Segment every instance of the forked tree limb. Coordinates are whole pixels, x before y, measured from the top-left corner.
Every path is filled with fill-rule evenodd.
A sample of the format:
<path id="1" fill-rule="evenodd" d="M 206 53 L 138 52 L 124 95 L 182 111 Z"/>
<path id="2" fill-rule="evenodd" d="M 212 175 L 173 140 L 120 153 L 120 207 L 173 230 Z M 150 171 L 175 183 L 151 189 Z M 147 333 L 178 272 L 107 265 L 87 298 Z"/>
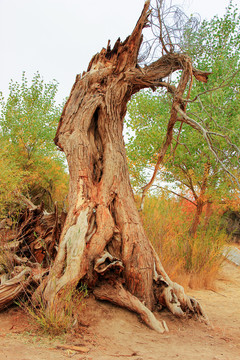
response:
<path id="1" fill-rule="evenodd" d="M 183 93 L 186 87 L 186 81 L 184 85 L 180 82 L 177 88 L 174 86 L 168 87 L 170 86 L 162 82 L 160 86 L 168 88 L 168 91 L 173 94 L 174 97 L 178 96 L 178 101 L 173 100 L 172 110 L 174 107 L 180 115 L 181 113 L 181 118 L 175 117 L 175 122 L 180 120 L 182 124 L 184 122 L 186 123 L 201 133 L 206 141 L 210 150 L 213 154 L 218 163 L 220 164 L 223 169 L 230 177 L 234 179 L 238 187 L 240 188 L 240 184 L 236 176 L 231 172 L 227 168 L 217 154 L 213 147 L 212 142 L 210 136 L 213 135 L 225 138 L 228 143 L 235 148 L 235 149 L 239 154 L 239 148 L 234 144 L 232 144 L 228 137 L 225 135 L 210 131 L 209 131 L 196 121 L 188 116 L 186 113 L 186 108 L 187 102 L 191 102 L 196 100 L 200 95 L 210 91 L 214 91 L 222 87 L 226 86 L 223 81 L 223 85 L 219 87 L 205 91 L 197 96 L 193 100 L 189 100 L 192 84 L 192 74 L 199 81 L 206 83 L 211 72 L 207 72 L 201 71 L 190 66 L 189 76 L 191 76 L 191 81 L 187 97 L 186 99 L 183 99 Z M 147 192 L 155 181 L 159 168 L 162 163 L 167 150 L 169 146 L 172 142 L 172 135 L 169 131 L 169 124 L 168 126 L 165 141 L 158 155 L 158 159 L 155 165 L 154 171 L 152 176 L 150 180 L 143 188 L 140 206 L 140 210 L 143 210 L 144 199 Z M 168 123 L 171 124 L 171 118 Z M 235 73 L 230 79 L 236 75 Z M 176 146 L 173 152 L 174 153 Z"/>
<path id="2" fill-rule="evenodd" d="M 162 147 L 158 153 L 158 157 L 157 161 L 155 165 L 153 174 L 149 182 L 143 187 L 142 192 L 140 207 L 141 212 L 143 210 L 144 200 L 147 193 L 150 188 L 154 182 L 161 164 L 162 164 L 167 151 L 172 142 L 173 136 L 173 130 L 176 123 L 178 119 L 177 114 L 176 108 L 179 107 L 185 112 L 186 108 L 186 103 L 184 104 L 182 100 L 183 95 L 189 81 L 190 81 L 187 98 L 187 100 L 190 96 L 193 80 L 193 74 L 198 81 L 207 82 L 210 73 L 197 70 L 193 68 L 190 60 L 187 56 L 183 56 L 177 59 L 174 55 L 169 54 L 168 56 L 172 61 L 175 66 L 182 70 L 182 74 L 179 83 L 177 87 L 171 85 L 170 91 L 173 95 L 173 101 L 170 118 L 168 123 L 166 136 Z M 149 66 L 150 70 L 152 68 L 156 70 L 160 65 L 162 61 L 162 58 L 157 61 Z M 181 130 L 181 126 L 180 128 L 178 138 L 177 140 L 179 140 Z M 158 86 L 166 87 L 164 83 Z M 169 86 L 166 86 L 168 90 L 169 92 Z M 173 152 L 175 152 L 177 144 Z"/>

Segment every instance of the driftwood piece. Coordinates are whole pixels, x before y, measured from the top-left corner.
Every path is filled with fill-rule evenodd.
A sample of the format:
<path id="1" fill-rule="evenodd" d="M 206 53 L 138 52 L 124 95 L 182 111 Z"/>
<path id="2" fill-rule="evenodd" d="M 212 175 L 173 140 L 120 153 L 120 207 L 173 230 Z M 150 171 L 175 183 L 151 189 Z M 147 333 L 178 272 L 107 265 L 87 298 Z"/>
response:
<path id="1" fill-rule="evenodd" d="M 0 285 L 0 310 L 7 306 L 15 300 L 29 285 L 31 281 L 32 275 L 32 269 L 28 267 L 25 268 L 25 269 L 21 271 L 18 275 L 11 279 L 7 281 L 2 285 Z"/>

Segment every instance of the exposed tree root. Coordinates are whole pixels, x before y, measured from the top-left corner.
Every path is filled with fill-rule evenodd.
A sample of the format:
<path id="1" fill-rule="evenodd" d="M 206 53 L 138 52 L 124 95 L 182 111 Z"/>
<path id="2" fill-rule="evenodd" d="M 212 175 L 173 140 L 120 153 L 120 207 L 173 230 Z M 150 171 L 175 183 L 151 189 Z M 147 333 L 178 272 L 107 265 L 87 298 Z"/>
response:
<path id="1" fill-rule="evenodd" d="M 115 275 L 123 270 L 123 266 L 120 260 L 116 259 L 107 252 L 104 252 L 101 257 L 97 259 L 94 268 L 102 277 L 106 279 L 102 285 L 94 290 L 94 294 L 98 299 L 107 300 L 115 304 L 126 308 L 139 314 L 144 322 L 151 328 L 161 333 L 168 330 L 166 323 L 158 321 L 153 314 L 142 302 L 123 287 L 123 285 L 115 280 Z M 208 318 L 201 306 L 194 298 L 187 296 L 182 286 L 174 282 L 172 282 L 165 272 L 158 258 L 158 272 L 161 268 L 161 275 L 159 275 L 155 268 L 154 285 L 154 292 L 156 303 L 162 307 L 167 307 L 173 315 L 178 317 L 195 316 L 201 321 L 207 324 L 209 324 Z M 110 277 L 113 281 L 108 281 Z"/>
<path id="2" fill-rule="evenodd" d="M 155 294 L 160 304 L 167 307 L 173 314 L 179 317 L 183 317 L 187 315 L 195 316 L 201 321 L 208 325 L 210 324 L 208 317 L 202 307 L 197 300 L 187 295 L 186 294 L 183 287 L 177 283 L 173 282 L 169 277 L 165 271 L 153 247 L 152 248 L 155 260 L 155 271 L 154 280 L 156 285 L 157 291 L 156 289 Z"/>
<path id="3" fill-rule="evenodd" d="M 159 279 L 156 284 L 161 284 L 160 289 L 156 288 L 155 294 L 159 303 L 168 308 L 175 316 L 180 317 L 184 317 L 187 315 L 191 316 L 195 316 L 201 321 L 208 325 L 209 325 L 209 320 L 203 309 L 196 299 L 190 297 L 185 293 L 184 288 L 180 285 L 176 283 L 171 281 L 171 285 L 166 283 L 165 281 L 161 280 L 161 276 L 159 276 Z"/>
<path id="4" fill-rule="evenodd" d="M 55 231 L 58 225 L 57 216 L 48 216 L 44 218 L 39 208 L 35 208 L 27 211 L 24 218 L 17 235 L 17 246 L 11 248 L 10 243 L 7 243 L 7 255 L 14 269 L 12 274 L 20 274 L 10 279 L 9 278 L 14 275 L 6 274 L 1 275 L 0 294 L 0 308 L 7 306 L 13 301 L 30 285 L 34 282 L 38 282 L 48 270 L 48 266 L 40 272 L 39 265 L 36 261 L 36 257 L 28 250 L 31 243 L 37 241 L 33 236 L 35 229 L 40 233 L 42 224 L 42 235 L 47 234 L 46 238 L 52 238 Z M 168 331 L 166 323 L 157 320 L 151 310 L 142 302 L 122 285 L 122 281 L 124 277 L 123 273 L 125 270 L 122 260 L 115 256 L 105 249 L 94 261 L 93 271 L 97 282 L 93 287 L 93 292 L 97 299 L 107 300 L 119 306 L 124 307 L 139 314 L 142 320 L 151 328 L 160 333 Z M 201 320 L 208 324 L 208 319 L 199 303 L 194 299 L 186 295 L 182 286 L 176 283 L 172 282 L 166 273 L 154 249 L 152 247 L 152 253 L 155 265 L 153 273 L 153 290 L 155 299 L 155 303 L 167 308 L 175 315 L 179 317 L 192 316 L 196 316 Z M 38 296 L 45 287 L 49 279 L 45 279 L 37 290 Z M 81 222 L 81 234 L 87 233 L 87 225 L 84 233 Z M 56 243 L 54 238 L 53 243 L 52 247 Z M 75 249 L 71 247 L 70 253 Z M 73 237 L 72 230 L 71 232 L 71 238 Z M 75 260 L 71 255 L 70 259 Z M 111 250 L 111 245 L 107 247 Z M 63 280 L 60 276 L 59 281 Z M 77 224 L 72 227 L 76 228 Z M 72 242 L 67 245 L 71 246 Z"/>
<path id="5" fill-rule="evenodd" d="M 139 314 L 142 320 L 152 329 L 160 333 L 164 333 L 165 331 L 169 331 L 165 322 L 163 320 L 162 322 L 158 321 L 152 312 L 144 305 L 143 305 L 139 299 L 127 291 L 120 283 L 116 283 L 112 285 L 108 283 L 103 283 L 101 287 L 96 288 L 93 292 L 97 299 L 104 300 L 114 303 L 114 304 L 128 309 Z"/>

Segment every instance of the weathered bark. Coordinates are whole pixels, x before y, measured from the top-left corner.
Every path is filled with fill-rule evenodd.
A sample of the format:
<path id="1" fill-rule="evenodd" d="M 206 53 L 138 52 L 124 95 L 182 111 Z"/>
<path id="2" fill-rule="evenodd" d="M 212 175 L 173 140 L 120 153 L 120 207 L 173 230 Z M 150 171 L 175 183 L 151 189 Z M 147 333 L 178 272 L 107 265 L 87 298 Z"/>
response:
<path id="1" fill-rule="evenodd" d="M 192 301 L 185 295 L 183 289 L 179 294 L 179 287 L 170 281 L 163 269 L 158 258 L 145 234 L 134 200 L 129 178 L 125 148 L 122 134 L 124 117 L 126 113 L 128 101 L 134 93 L 145 87 L 167 86 L 161 79 L 178 70 L 183 70 L 180 86 L 175 95 L 175 102 L 181 105 L 179 89 L 184 90 L 192 74 L 191 60 L 186 56 L 179 54 L 168 54 L 148 66 L 140 68 L 137 63 L 137 57 L 142 38 L 142 29 L 146 26 L 149 2 L 146 2 L 142 13 L 132 34 L 122 43 L 119 38 L 111 51 L 110 45 L 92 58 L 86 73 L 78 75 L 62 114 L 55 139 L 57 146 L 66 153 L 70 176 L 69 211 L 61 237 L 57 256 L 43 292 L 43 298 L 49 306 L 61 296 L 61 290 L 69 286 L 76 286 L 81 281 L 85 281 L 98 297 L 107 297 L 103 290 L 105 282 L 109 300 L 125 306 L 129 299 L 129 307 L 142 315 L 148 313 L 145 308 L 152 310 L 158 301 L 178 315 L 183 315 L 187 312 L 204 315 L 201 311 L 196 311 Z M 150 326 L 155 327 L 153 318 L 146 316 L 146 321 Z M 176 110 L 172 109 L 172 119 L 177 116 Z M 107 289 L 112 286 L 112 291 Z"/>

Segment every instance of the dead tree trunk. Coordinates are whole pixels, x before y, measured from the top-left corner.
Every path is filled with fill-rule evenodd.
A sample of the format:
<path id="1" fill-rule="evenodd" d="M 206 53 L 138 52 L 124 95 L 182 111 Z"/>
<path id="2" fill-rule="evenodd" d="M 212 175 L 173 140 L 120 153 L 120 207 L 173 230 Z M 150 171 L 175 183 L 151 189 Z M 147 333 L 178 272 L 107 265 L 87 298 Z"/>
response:
<path id="1" fill-rule="evenodd" d="M 65 152 L 69 167 L 70 179 L 69 202 L 69 211 L 61 237 L 58 253 L 42 295 L 49 306 L 61 296 L 61 291 L 68 286 L 76 286 L 80 281 L 84 281 L 95 291 L 96 297 L 109 300 L 121 306 L 125 306 L 141 314 L 147 324 L 162 333 L 166 328 L 156 321 L 151 311 L 156 303 L 166 306 L 179 317 L 187 312 L 204 315 L 198 303 L 186 296 L 182 288 L 169 279 L 145 234 L 135 203 L 130 183 L 125 148 L 122 134 L 124 117 L 127 109 L 127 103 L 133 94 L 145 87 L 169 86 L 162 79 L 177 70 L 182 70 L 181 86 L 185 88 L 194 71 L 206 80 L 206 74 L 193 70 L 190 59 L 185 55 L 167 54 L 149 66 L 140 68 L 137 62 L 138 51 L 142 40 L 142 31 L 147 21 L 149 2 L 146 2 L 142 13 L 131 35 L 123 43 L 118 39 L 112 50 L 109 45 L 93 57 L 85 73 L 78 75 L 62 114 L 55 139 L 57 146 Z M 181 106 L 181 99 L 176 91 L 174 95 L 174 102 Z M 171 117 L 177 117 L 176 111 L 172 110 Z"/>

